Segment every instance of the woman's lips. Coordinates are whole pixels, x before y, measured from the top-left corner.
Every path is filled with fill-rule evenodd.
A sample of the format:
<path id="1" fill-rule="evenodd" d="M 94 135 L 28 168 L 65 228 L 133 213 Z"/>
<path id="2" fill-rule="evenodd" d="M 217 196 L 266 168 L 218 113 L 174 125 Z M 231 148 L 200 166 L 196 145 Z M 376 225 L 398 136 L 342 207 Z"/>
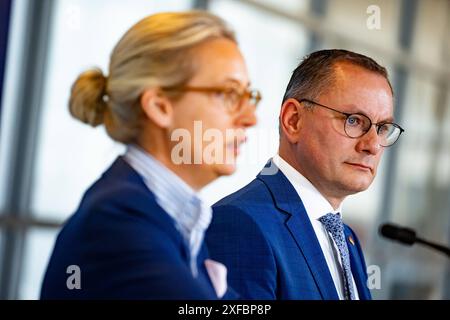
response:
<path id="1" fill-rule="evenodd" d="M 240 150 L 240 146 L 244 143 L 245 143 L 247 139 L 246 140 L 246 136 L 245 138 L 234 141 L 227 144 L 227 148 L 231 149 L 237 157 L 238 154 L 239 156 Z"/>

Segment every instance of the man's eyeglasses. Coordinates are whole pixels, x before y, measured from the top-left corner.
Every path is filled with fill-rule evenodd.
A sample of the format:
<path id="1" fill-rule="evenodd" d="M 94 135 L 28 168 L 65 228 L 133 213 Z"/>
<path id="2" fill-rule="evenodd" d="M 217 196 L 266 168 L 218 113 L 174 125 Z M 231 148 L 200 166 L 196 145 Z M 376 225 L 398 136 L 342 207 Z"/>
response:
<path id="1" fill-rule="evenodd" d="M 359 113 L 348 113 L 337 110 L 308 99 L 302 99 L 298 101 L 303 104 L 304 102 L 322 107 L 341 114 L 345 117 L 344 127 L 344 131 L 348 137 L 353 138 L 358 138 L 362 136 L 368 132 L 373 125 L 376 127 L 376 131 L 378 135 L 380 141 L 380 145 L 384 147 L 388 147 L 393 145 L 397 141 L 400 136 L 405 130 L 395 123 L 387 122 L 373 123 L 366 115 Z"/>
<path id="2" fill-rule="evenodd" d="M 182 92 L 188 92 L 186 91 L 197 92 L 215 94 L 221 96 L 224 102 L 225 106 L 229 112 L 234 114 L 240 112 L 244 106 L 252 106 L 256 107 L 262 98 L 261 94 L 259 90 L 253 89 L 248 89 L 240 90 L 235 88 L 217 87 L 203 87 L 183 86 L 178 87 L 164 87 L 161 89 L 165 91 Z"/>

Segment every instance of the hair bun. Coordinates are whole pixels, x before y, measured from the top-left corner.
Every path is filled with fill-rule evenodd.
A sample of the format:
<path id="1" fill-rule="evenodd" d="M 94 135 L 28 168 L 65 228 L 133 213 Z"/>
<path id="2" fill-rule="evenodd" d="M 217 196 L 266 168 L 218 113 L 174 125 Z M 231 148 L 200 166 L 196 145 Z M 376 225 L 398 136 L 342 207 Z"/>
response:
<path id="1" fill-rule="evenodd" d="M 108 105 L 106 97 L 106 91 L 107 79 L 99 68 L 95 68 L 82 73 L 77 79 L 73 85 L 71 91 L 71 95 L 69 103 L 69 109 L 72 116 L 83 122 L 95 127 L 96 126 L 103 123 L 104 119 L 104 115 Z"/>

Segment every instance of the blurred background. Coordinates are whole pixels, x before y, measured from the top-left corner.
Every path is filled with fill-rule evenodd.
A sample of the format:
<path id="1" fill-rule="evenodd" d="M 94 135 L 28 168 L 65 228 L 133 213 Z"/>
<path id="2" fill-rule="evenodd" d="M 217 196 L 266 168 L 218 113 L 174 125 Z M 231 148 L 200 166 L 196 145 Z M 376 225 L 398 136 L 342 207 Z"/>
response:
<path id="1" fill-rule="evenodd" d="M 450 244 L 450 0 L 282 0 L 52 0 L 0 0 L 0 299 L 38 299 L 44 271 L 57 234 L 62 224 L 75 210 L 84 192 L 125 148 L 106 137 L 104 129 L 85 126 L 70 117 L 67 106 L 71 85 L 80 72 L 92 66 L 101 67 L 106 74 L 110 52 L 125 31 L 144 16 L 163 11 L 176 11 L 194 8 L 207 9 L 228 21 L 236 31 L 240 45 L 247 62 L 253 86 L 262 90 L 263 99 L 257 112 L 259 125 L 249 133 L 249 140 L 242 150 L 237 173 L 233 176 L 220 179 L 203 190 L 202 196 L 211 204 L 251 181 L 278 148 L 278 114 L 285 89 L 292 72 L 306 53 L 323 48 L 343 48 L 367 54 L 388 68 L 395 92 L 395 118 L 406 130 L 396 145 L 386 151 L 376 179 L 370 189 L 346 200 L 343 211 L 344 219 L 359 234 L 366 256 L 367 264 L 380 267 L 380 286 L 371 291 L 375 299 L 450 299 L 450 265 L 445 256 L 420 246 L 406 247 L 381 239 L 378 233 L 378 225 L 388 221 L 415 228 L 421 236 L 446 245 Z"/>

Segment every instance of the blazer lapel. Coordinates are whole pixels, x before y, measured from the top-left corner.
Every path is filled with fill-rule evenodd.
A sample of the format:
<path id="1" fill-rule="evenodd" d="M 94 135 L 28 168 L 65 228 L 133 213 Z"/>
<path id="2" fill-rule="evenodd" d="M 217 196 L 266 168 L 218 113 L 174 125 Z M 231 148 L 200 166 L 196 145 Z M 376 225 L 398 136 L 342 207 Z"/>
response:
<path id="1" fill-rule="evenodd" d="M 270 159 L 262 172 L 256 177 L 265 183 L 272 194 L 276 207 L 289 215 L 286 221 L 286 226 L 296 243 L 304 257 L 312 274 L 323 299 L 329 300 L 334 299 L 339 299 L 330 273 L 318 240 L 302 202 L 297 193 L 286 177 L 275 165 Z"/>
<path id="2" fill-rule="evenodd" d="M 357 238 L 356 240 L 347 226 L 344 231 L 346 238 L 347 245 L 349 250 L 352 274 L 354 278 L 357 287 L 360 300 L 370 300 L 371 296 L 370 292 L 367 286 L 367 273 L 365 269 L 365 265 L 363 265 L 357 245 Z"/>

